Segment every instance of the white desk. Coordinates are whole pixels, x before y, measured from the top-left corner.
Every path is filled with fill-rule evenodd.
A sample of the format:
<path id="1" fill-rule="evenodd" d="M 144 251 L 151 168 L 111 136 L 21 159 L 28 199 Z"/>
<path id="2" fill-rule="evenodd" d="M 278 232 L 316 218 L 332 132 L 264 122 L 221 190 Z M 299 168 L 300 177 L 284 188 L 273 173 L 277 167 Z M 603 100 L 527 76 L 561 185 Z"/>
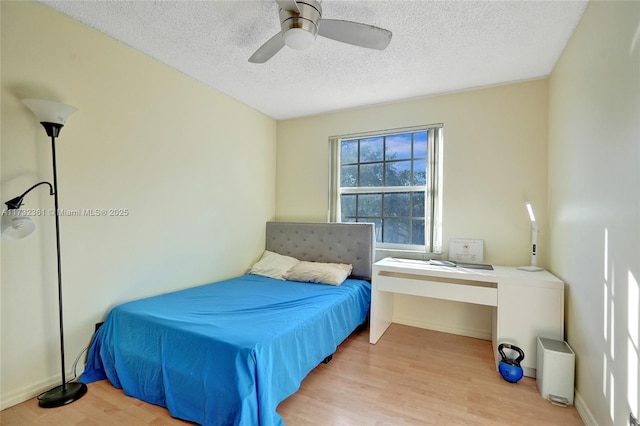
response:
<path id="1" fill-rule="evenodd" d="M 521 348 L 526 355 L 521 364 L 525 375 L 535 378 L 536 358 L 536 336 L 557 340 L 564 340 L 564 283 L 547 271 L 527 272 L 513 267 L 493 266 L 493 270 L 474 269 L 431 265 L 426 261 L 392 258 L 387 258 L 373 264 L 370 334 L 370 343 L 376 344 L 393 320 L 393 294 L 397 293 L 493 306 L 492 342 L 496 365 L 501 360 L 497 348 L 500 343 L 511 343 Z"/>

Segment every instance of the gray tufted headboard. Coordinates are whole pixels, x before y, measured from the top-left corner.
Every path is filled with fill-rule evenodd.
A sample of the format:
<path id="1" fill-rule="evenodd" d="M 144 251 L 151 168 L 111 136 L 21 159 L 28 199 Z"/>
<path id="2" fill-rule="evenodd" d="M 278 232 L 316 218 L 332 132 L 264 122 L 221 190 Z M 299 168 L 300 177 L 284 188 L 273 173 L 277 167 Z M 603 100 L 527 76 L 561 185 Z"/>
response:
<path id="1" fill-rule="evenodd" d="M 375 256 L 375 244 L 374 225 L 370 223 L 323 223 L 301 222 L 266 222 L 266 250 L 308 261 L 343 263 L 353 264 L 352 276 L 370 280 L 372 276 L 372 266 Z"/>

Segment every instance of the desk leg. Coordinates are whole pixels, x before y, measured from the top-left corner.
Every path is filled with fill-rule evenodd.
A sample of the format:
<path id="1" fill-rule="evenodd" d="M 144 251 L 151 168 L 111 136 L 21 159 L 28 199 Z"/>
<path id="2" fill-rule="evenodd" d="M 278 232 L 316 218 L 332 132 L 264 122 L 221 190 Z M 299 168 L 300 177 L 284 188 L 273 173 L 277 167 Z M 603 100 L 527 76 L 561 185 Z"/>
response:
<path id="1" fill-rule="evenodd" d="M 498 341 L 498 311 L 497 307 L 492 307 L 492 347 L 495 365 L 496 367 L 496 371 L 498 371 L 498 368 L 501 357 L 499 354 L 498 349 L 499 342 Z"/>
<path id="2" fill-rule="evenodd" d="M 370 336 L 369 341 L 372 345 L 376 343 L 387 329 L 391 323 L 393 312 L 393 293 L 388 292 L 378 291 L 375 281 L 372 286 L 371 308 L 370 329 Z"/>

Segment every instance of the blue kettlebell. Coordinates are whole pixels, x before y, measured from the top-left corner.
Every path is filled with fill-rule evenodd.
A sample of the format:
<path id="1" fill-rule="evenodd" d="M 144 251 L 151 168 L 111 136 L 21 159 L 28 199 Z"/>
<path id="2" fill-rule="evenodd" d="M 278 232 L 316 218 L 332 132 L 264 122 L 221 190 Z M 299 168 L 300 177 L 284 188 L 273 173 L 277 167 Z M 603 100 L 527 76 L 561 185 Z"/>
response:
<path id="1" fill-rule="evenodd" d="M 525 355 L 521 348 L 507 343 L 502 343 L 498 346 L 498 350 L 502 358 L 502 359 L 499 363 L 499 372 L 506 381 L 513 383 L 518 382 L 523 376 L 523 370 L 519 363 L 525 358 Z M 502 348 L 507 348 L 518 352 L 518 356 L 514 359 L 507 358 Z"/>

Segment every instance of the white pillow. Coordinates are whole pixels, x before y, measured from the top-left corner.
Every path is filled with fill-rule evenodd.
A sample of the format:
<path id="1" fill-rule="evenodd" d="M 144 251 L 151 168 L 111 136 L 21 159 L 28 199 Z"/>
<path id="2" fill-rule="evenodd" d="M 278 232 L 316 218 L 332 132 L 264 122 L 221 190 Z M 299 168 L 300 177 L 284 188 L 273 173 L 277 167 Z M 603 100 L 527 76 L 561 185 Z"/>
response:
<path id="1" fill-rule="evenodd" d="M 352 264 L 327 263 L 300 261 L 287 272 L 284 277 L 287 280 L 338 285 L 342 284 L 345 279 L 350 275 L 352 268 Z"/>
<path id="2" fill-rule="evenodd" d="M 250 274 L 260 275 L 277 279 L 284 280 L 285 273 L 299 262 L 299 260 L 292 257 L 282 255 L 269 251 L 265 250 L 260 260 L 254 264 L 248 272 Z"/>

